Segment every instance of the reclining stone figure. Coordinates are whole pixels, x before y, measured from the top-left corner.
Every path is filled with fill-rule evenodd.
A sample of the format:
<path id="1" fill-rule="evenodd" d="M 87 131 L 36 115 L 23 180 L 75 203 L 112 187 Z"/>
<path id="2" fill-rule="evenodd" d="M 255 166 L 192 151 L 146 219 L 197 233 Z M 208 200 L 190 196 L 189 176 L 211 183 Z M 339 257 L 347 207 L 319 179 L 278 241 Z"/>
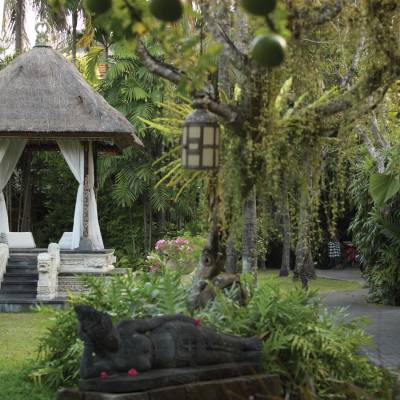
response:
<path id="1" fill-rule="evenodd" d="M 154 369 L 179 368 L 212 365 L 236 362 L 248 362 L 260 364 L 262 342 L 257 338 L 242 338 L 238 336 L 218 333 L 211 329 L 200 326 L 190 317 L 179 315 L 165 316 L 144 320 L 125 320 L 114 326 L 108 314 L 99 312 L 91 307 L 78 304 L 75 309 L 79 322 L 79 335 L 84 343 L 84 351 L 82 356 L 80 373 L 82 379 L 97 378 L 104 371 L 110 374 L 125 373 L 132 369 L 142 372 Z"/>

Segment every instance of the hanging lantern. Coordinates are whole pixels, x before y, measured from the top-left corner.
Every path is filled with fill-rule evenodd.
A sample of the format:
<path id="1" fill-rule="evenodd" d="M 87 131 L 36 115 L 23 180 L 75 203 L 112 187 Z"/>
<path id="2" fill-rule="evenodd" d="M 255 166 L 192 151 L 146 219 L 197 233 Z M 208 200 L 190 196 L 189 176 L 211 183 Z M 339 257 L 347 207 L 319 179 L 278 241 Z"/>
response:
<path id="1" fill-rule="evenodd" d="M 203 101 L 197 99 L 192 106 L 196 109 L 186 119 L 183 126 L 182 147 L 182 167 L 187 169 L 200 170 L 215 170 L 219 168 L 219 163 L 220 131 L 218 121 L 218 117 L 214 114 L 207 110 Z"/>

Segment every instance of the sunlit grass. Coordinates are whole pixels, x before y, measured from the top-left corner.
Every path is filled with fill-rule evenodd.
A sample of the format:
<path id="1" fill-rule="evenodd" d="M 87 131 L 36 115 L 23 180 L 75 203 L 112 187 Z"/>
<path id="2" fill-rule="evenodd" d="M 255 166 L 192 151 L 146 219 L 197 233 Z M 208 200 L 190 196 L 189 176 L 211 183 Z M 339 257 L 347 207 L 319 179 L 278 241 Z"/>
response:
<path id="1" fill-rule="evenodd" d="M 19 314 L 9 313 L 0 313 L 0 398 L 6 400 L 54 400 L 54 392 L 42 387 L 38 387 L 26 378 L 25 373 L 28 368 L 27 361 L 30 357 L 34 357 L 37 347 L 39 338 L 41 337 L 49 323 L 50 316 L 40 313 L 23 313 Z"/>
<path id="2" fill-rule="evenodd" d="M 357 290 L 362 288 L 362 283 L 357 281 L 339 280 L 321 278 L 317 278 L 317 279 L 309 281 L 309 285 L 311 289 L 315 289 L 321 292 L 327 292 L 344 291 Z M 297 281 L 293 281 L 292 276 L 288 277 L 278 277 L 279 272 L 277 269 L 276 271 L 260 272 L 258 275 L 259 282 L 262 283 L 267 281 L 272 280 L 277 283 L 282 290 L 288 290 L 296 286 L 301 287 L 301 282 Z"/>

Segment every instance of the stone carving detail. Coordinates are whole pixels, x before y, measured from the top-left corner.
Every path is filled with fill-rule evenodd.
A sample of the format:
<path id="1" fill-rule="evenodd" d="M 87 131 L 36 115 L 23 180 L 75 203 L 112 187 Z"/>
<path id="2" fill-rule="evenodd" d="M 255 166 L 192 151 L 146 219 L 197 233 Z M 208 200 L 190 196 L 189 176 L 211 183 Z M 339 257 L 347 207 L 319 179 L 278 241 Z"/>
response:
<path id="1" fill-rule="evenodd" d="M 37 289 L 37 300 L 49 300 L 54 299 L 57 295 L 58 278 L 58 274 L 60 269 L 60 249 L 58 244 L 53 243 L 49 245 L 47 253 L 40 253 L 38 256 L 38 269 L 39 277 Z"/>
<path id="2" fill-rule="evenodd" d="M 83 237 L 88 239 L 89 235 L 89 210 L 90 196 L 89 177 L 85 176 L 84 180 L 83 203 Z"/>
<path id="3" fill-rule="evenodd" d="M 9 248 L 7 244 L 1 243 L 0 244 L 0 288 L 3 279 L 4 273 L 5 275 L 8 260 L 9 256 Z"/>
<path id="4" fill-rule="evenodd" d="M 85 344 L 81 362 L 81 378 L 86 379 L 100 377 L 101 373 L 113 374 L 126 373 L 133 370 L 140 372 L 161 369 L 180 368 L 244 362 L 259 364 L 261 360 L 261 354 L 262 342 L 257 338 L 242 338 L 237 336 L 218 333 L 211 329 L 201 326 L 192 318 L 181 315 L 164 316 L 145 320 L 125 320 L 114 326 L 109 315 L 97 311 L 90 306 L 77 305 L 75 309 L 79 322 L 79 335 Z"/>
<path id="5" fill-rule="evenodd" d="M 8 239 L 7 234 L 3 232 L 4 233 L 0 233 L 0 244 L 4 244 L 8 245 Z"/>

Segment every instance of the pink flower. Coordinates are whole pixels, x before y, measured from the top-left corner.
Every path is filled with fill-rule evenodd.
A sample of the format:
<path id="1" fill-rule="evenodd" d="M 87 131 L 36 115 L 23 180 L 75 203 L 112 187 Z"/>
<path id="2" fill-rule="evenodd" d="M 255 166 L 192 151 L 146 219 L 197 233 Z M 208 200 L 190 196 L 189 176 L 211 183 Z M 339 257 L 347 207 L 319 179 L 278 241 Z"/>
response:
<path id="1" fill-rule="evenodd" d="M 188 240 L 187 240 L 183 238 L 178 237 L 175 241 L 176 244 L 179 245 L 187 245 L 189 244 Z"/>
<path id="2" fill-rule="evenodd" d="M 150 273 L 154 273 L 158 270 L 160 269 L 160 265 L 154 265 L 150 267 L 149 271 Z"/>
<path id="3" fill-rule="evenodd" d="M 166 241 L 164 240 L 160 240 L 156 242 L 155 249 L 158 250 L 162 250 L 165 246 L 166 245 Z"/>
<path id="4" fill-rule="evenodd" d="M 199 327 L 201 324 L 201 319 L 194 319 L 194 323 L 196 327 Z"/>
<path id="5" fill-rule="evenodd" d="M 133 368 L 128 371 L 128 374 L 130 377 L 134 377 L 138 375 L 138 373 L 136 369 Z"/>
<path id="6" fill-rule="evenodd" d="M 100 378 L 104 380 L 107 379 L 108 379 L 109 376 L 107 372 L 106 371 L 102 371 L 100 374 Z"/>

